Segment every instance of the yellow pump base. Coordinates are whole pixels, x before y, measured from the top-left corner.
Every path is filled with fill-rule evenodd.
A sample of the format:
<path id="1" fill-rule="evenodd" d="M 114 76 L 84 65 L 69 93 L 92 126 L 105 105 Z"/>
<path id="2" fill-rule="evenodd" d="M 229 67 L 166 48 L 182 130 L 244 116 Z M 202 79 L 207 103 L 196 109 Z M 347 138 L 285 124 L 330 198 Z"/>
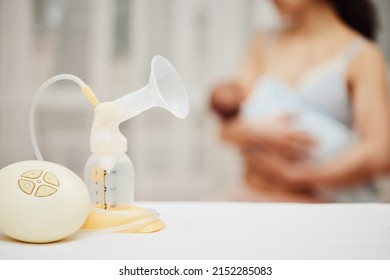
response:
<path id="1" fill-rule="evenodd" d="M 165 224 L 158 218 L 158 215 L 155 211 L 133 206 L 125 209 L 115 210 L 106 210 L 100 209 L 92 210 L 86 220 L 81 229 L 88 232 L 105 233 L 109 232 L 128 233 L 151 233 L 159 231 L 165 228 Z"/>

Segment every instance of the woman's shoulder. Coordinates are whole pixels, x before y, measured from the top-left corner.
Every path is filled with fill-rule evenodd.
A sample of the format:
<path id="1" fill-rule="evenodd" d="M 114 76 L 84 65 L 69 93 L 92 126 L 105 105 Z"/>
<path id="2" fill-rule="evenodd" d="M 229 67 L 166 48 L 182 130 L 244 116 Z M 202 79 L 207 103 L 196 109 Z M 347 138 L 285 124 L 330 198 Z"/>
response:
<path id="1" fill-rule="evenodd" d="M 351 66 L 353 68 L 359 69 L 363 68 L 368 69 L 372 67 L 383 65 L 385 64 L 385 60 L 384 55 L 379 45 L 375 42 L 371 40 L 361 37 L 356 39 L 356 40 L 361 42 L 361 49 L 354 60 L 352 61 Z"/>
<path id="2" fill-rule="evenodd" d="M 385 79 L 388 75 L 386 60 L 380 47 L 376 42 L 366 39 L 361 39 L 364 40 L 364 45 L 362 49 L 350 63 L 347 75 L 348 75 L 348 80 L 352 83 L 367 83 L 367 81 L 378 81 L 378 79 Z"/>
<path id="3" fill-rule="evenodd" d="M 376 61 L 384 61 L 384 56 L 382 50 L 379 45 L 379 44 L 373 41 L 366 39 L 365 40 L 365 47 L 362 52 L 362 56 L 361 57 L 369 60 Z"/>
<path id="4" fill-rule="evenodd" d="M 384 56 L 380 47 L 375 41 L 367 38 L 362 35 L 349 27 L 344 28 L 344 34 L 347 41 L 354 43 L 357 52 L 354 60 L 357 64 L 366 63 L 370 64 L 384 61 Z"/>

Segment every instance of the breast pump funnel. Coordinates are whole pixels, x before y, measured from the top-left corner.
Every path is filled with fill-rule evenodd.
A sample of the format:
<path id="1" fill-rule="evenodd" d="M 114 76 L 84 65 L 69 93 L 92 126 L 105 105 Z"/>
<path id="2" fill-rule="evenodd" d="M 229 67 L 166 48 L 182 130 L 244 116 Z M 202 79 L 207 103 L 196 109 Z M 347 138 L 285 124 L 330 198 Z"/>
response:
<path id="1" fill-rule="evenodd" d="M 187 118 L 189 111 L 189 107 L 186 89 L 180 76 L 172 64 L 166 59 L 160 56 L 155 56 L 151 63 L 151 73 L 148 84 L 144 87 L 134 92 L 132 92 L 113 101 L 98 104 L 95 109 L 95 116 L 91 134 L 91 151 L 108 153 L 115 152 L 123 152 L 127 151 L 127 143 L 126 138 L 119 132 L 119 124 L 129 119 L 138 115 L 144 111 L 154 107 L 160 107 L 170 112 L 176 117 L 180 119 Z"/>
<path id="2" fill-rule="evenodd" d="M 188 100 L 187 98 L 186 89 L 180 76 L 170 62 L 161 56 L 155 56 L 151 63 L 151 73 L 148 85 L 133 93 L 130 93 L 114 101 L 116 103 L 121 104 L 125 111 L 124 116 L 125 120 L 135 116 L 152 107 L 160 107 L 167 110 L 180 119 L 186 118 L 189 112 Z"/>

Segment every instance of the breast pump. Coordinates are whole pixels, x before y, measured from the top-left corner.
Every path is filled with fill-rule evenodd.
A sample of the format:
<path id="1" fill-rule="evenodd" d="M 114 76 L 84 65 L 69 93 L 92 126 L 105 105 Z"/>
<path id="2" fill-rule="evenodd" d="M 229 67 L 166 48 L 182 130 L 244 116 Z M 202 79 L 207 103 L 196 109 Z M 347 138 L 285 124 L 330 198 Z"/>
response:
<path id="1" fill-rule="evenodd" d="M 144 111 L 154 107 L 160 107 L 170 112 L 176 117 L 180 119 L 186 118 L 189 112 L 189 104 L 185 86 L 179 74 L 170 62 L 161 56 L 155 56 L 151 63 L 151 72 L 149 83 L 144 87 L 134 92 L 129 93 L 113 101 L 101 103 L 90 88 L 82 80 L 75 76 L 66 74 L 55 76 L 44 83 L 38 91 L 33 102 L 30 118 L 30 133 L 34 151 L 38 160 L 43 159 L 37 144 L 34 125 L 35 106 L 38 99 L 51 84 L 61 80 L 70 80 L 79 85 L 83 94 L 94 108 L 94 118 L 90 138 L 90 146 L 92 154 L 86 164 L 84 174 L 84 181 L 88 188 L 92 203 L 91 211 L 82 228 L 87 231 L 94 232 L 153 232 L 164 228 L 164 223 L 160 220 L 156 211 L 149 209 L 143 209 L 134 205 L 134 169 L 131 161 L 127 154 L 127 138 L 119 131 L 119 125 Z"/>

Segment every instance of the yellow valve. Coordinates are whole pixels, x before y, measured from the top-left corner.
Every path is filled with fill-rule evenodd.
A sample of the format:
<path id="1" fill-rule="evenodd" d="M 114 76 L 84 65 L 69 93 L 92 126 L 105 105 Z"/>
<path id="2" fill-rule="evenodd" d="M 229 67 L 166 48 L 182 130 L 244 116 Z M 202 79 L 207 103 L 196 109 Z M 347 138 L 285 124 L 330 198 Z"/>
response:
<path id="1" fill-rule="evenodd" d="M 90 104 L 94 107 L 95 107 L 100 103 L 96 96 L 89 86 L 87 85 L 85 85 L 81 87 L 81 91 Z"/>

